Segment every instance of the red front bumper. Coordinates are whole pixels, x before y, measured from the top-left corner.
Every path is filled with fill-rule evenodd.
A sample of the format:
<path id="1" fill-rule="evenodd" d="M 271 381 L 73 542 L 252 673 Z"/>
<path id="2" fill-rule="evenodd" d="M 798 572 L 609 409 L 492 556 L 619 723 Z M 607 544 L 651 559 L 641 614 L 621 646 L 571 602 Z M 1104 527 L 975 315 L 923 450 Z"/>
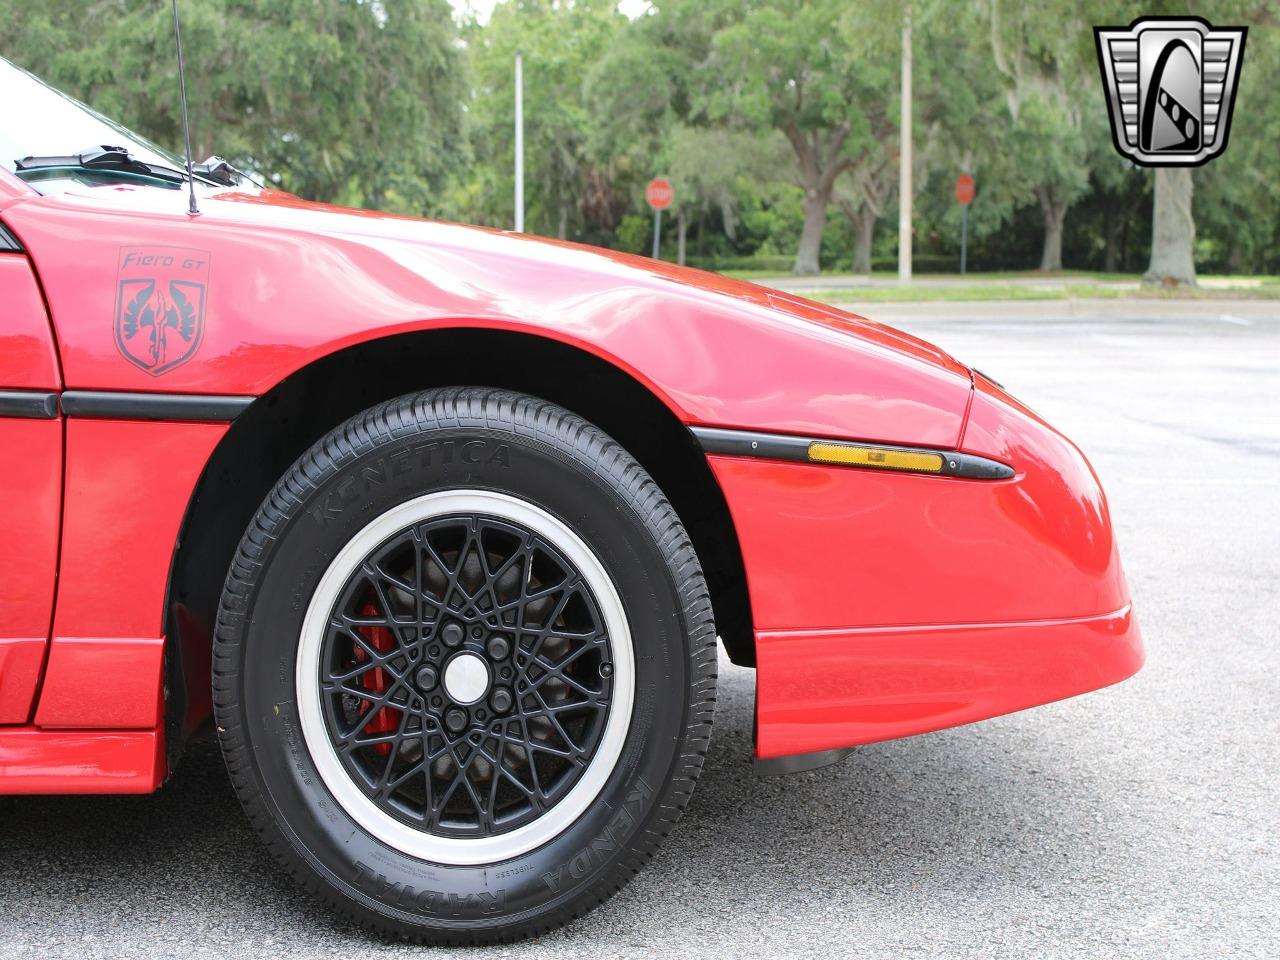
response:
<path id="1" fill-rule="evenodd" d="M 1131 676 L 1143 663 L 1142 640 L 1132 610 L 1105 497 L 1090 464 L 1072 443 L 1030 411 L 980 377 L 959 449 L 1011 465 L 1016 475 L 1000 480 L 950 478 L 722 455 L 708 457 L 732 512 L 746 567 L 757 646 L 757 758 L 766 760 L 832 750 L 944 728 L 1083 693 Z"/>
<path id="2" fill-rule="evenodd" d="M 1112 614 L 1075 619 L 926 627 L 879 628 L 808 632 L 766 631 L 757 632 L 759 734 L 756 755 L 762 759 L 810 753 L 917 734 L 979 720 L 1084 693 L 1129 678 L 1143 665 L 1144 654 L 1140 631 L 1130 606 Z"/>

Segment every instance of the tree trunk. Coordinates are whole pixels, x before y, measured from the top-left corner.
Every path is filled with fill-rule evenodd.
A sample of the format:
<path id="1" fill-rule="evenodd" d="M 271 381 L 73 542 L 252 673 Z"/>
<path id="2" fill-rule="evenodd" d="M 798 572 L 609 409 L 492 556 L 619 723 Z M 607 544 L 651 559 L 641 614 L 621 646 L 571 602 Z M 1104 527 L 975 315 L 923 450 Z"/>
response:
<path id="1" fill-rule="evenodd" d="M 793 270 L 795 275 L 812 275 L 820 272 L 820 251 L 827 210 L 832 196 L 835 181 L 842 172 L 850 167 L 851 161 L 841 155 L 849 133 L 849 123 L 842 123 L 830 130 L 824 141 L 819 134 L 805 135 L 794 123 L 783 130 L 792 146 L 799 165 L 799 182 L 803 185 L 805 218 Z"/>
<path id="2" fill-rule="evenodd" d="M 1058 200 L 1054 191 L 1050 188 L 1042 188 L 1036 192 L 1041 206 L 1044 223 L 1044 241 L 1040 271 L 1060 271 L 1062 267 L 1062 243 L 1066 209 L 1066 204 Z"/>
<path id="3" fill-rule="evenodd" d="M 876 217 L 864 203 L 853 218 L 854 236 L 855 243 L 852 269 L 855 274 L 871 274 L 871 253 Z"/>
<path id="4" fill-rule="evenodd" d="M 1103 268 L 1104 272 L 1111 273 L 1117 272 L 1119 265 L 1119 251 L 1121 230 L 1124 218 L 1115 214 L 1110 208 L 1104 211 L 1104 261 Z"/>
<path id="5" fill-rule="evenodd" d="M 1241 247 L 1238 243 L 1233 243 L 1228 256 L 1227 265 L 1228 273 L 1233 274 L 1238 274 L 1246 272 L 1243 251 Z"/>
<path id="6" fill-rule="evenodd" d="M 568 211 L 566 206 L 562 203 L 559 209 L 558 229 L 557 234 L 559 240 L 567 240 L 567 227 Z"/>
<path id="7" fill-rule="evenodd" d="M 824 189 L 817 187 L 806 188 L 804 203 L 805 217 L 793 271 L 797 275 L 814 275 L 820 272 L 819 255 L 831 190 L 829 186 Z"/>
<path id="8" fill-rule="evenodd" d="M 678 239 L 677 252 L 677 261 L 679 265 L 684 266 L 686 262 L 686 241 L 688 225 L 688 218 L 685 210 L 682 207 L 677 213 L 677 235 Z"/>
<path id="9" fill-rule="evenodd" d="M 1193 249 L 1195 236 L 1195 228 L 1192 210 L 1193 187 L 1192 172 L 1189 168 L 1158 167 L 1155 172 L 1153 227 L 1150 265 L 1143 278 L 1145 283 L 1172 286 L 1196 283 Z"/>

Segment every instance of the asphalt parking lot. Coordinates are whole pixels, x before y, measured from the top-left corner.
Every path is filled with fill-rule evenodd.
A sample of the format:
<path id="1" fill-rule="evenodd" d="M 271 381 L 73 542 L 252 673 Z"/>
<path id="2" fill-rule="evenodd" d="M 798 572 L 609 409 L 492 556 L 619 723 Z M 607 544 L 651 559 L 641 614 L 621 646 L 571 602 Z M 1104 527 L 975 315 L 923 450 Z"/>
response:
<path id="1" fill-rule="evenodd" d="M 787 778 L 755 779 L 750 773 L 752 672 L 722 664 L 720 706 L 710 761 L 687 815 L 656 861 L 610 904 L 569 928 L 531 943 L 475 953 L 495 957 L 1068 957 L 1280 957 L 1280 552 L 1280 303 L 1201 302 L 1186 310 L 1159 300 L 991 304 L 882 304 L 866 312 L 929 338 L 987 372 L 1078 441 L 1091 457 L 1107 488 L 1148 649 L 1148 665 L 1136 678 L 1107 691 L 968 727 L 862 749 L 839 766 Z M 376 942 L 336 922 L 277 871 L 246 825 L 214 748 L 196 749 L 163 792 L 143 798 L 0 798 L 0 955 L 28 957 L 367 957 L 434 952 Z"/>

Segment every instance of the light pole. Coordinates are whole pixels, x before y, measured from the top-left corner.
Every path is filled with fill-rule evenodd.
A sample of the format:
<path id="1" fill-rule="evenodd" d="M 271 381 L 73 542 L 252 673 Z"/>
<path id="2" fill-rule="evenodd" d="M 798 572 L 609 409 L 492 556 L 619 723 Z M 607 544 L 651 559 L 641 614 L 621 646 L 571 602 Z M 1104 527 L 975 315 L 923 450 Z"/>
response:
<path id="1" fill-rule="evenodd" d="M 905 7 L 902 40 L 902 66 L 901 89 L 899 210 L 899 281 L 910 281 L 912 274 L 912 64 L 911 9 L 909 2 Z"/>
<path id="2" fill-rule="evenodd" d="M 523 85 L 522 52 L 518 50 L 515 57 L 515 167 L 514 178 L 515 232 L 524 233 L 524 186 Z"/>

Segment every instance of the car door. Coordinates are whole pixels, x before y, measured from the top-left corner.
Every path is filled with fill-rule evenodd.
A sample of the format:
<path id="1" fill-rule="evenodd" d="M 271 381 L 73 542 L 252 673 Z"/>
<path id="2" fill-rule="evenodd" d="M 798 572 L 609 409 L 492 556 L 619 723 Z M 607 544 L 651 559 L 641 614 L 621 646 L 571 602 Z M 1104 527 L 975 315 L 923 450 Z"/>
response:
<path id="1" fill-rule="evenodd" d="M 28 723 L 48 644 L 55 591 L 62 487 L 63 425 L 57 405 L 61 382 L 57 352 L 40 286 L 21 244 L 0 218 L 0 725 Z"/>

